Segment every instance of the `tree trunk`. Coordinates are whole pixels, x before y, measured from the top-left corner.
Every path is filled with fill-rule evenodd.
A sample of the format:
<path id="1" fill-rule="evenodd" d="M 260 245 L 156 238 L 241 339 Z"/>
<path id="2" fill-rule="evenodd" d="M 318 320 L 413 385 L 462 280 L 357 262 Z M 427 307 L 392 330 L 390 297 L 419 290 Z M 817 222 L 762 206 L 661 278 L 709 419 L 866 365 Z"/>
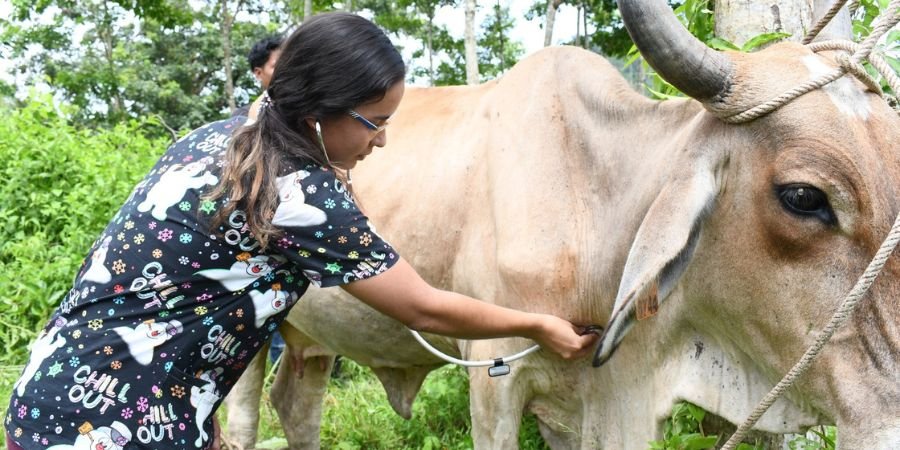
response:
<path id="1" fill-rule="evenodd" d="M 426 33 L 426 40 L 427 52 L 429 64 L 429 85 L 434 86 L 435 82 L 435 78 L 433 58 L 434 49 L 433 48 L 433 27 L 434 13 L 429 13 Z"/>
<path id="2" fill-rule="evenodd" d="M 499 50 L 500 64 L 500 68 L 501 72 L 505 71 L 506 67 L 505 60 L 505 44 L 503 22 L 503 11 L 499 0 L 497 0 L 496 13 L 496 23 L 498 30 Z"/>
<path id="3" fill-rule="evenodd" d="M 580 3 L 576 8 L 576 34 L 574 40 L 574 46 L 580 46 L 581 30 L 581 20 L 582 6 Z"/>
<path id="4" fill-rule="evenodd" d="M 547 10 L 546 13 L 545 28 L 544 47 L 550 46 L 552 43 L 552 38 L 555 22 L 555 16 L 558 9 L 562 2 L 562 0 L 548 0 Z"/>
<path id="5" fill-rule="evenodd" d="M 777 0 L 759 1 L 733 0 L 717 0 L 715 6 L 715 35 L 729 41 L 740 47 L 747 41 L 755 36 L 765 33 L 783 32 L 792 34 L 787 40 L 799 42 L 815 23 L 813 19 L 815 5 L 817 18 L 825 14 L 834 0 Z M 845 38 L 850 38 L 850 18 L 845 6 L 819 37 L 825 36 Z"/>
<path id="6" fill-rule="evenodd" d="M 852 26 L 850 14 L 847 6 L 851 2 L 847 2 L 844 7 L 841 8 L 838 13 L 829 23 L 817 36 L 815 40 L 824 40 L 841 39 L 852 40 Z M 835 0 L 814 0 L 813 25 L 828 12 Z"/>
<path id="7" fill-rule="evenodd" d="M 234 88 L 232 68 L 231 41 L 231 31 L 233 24 L 234 17 L 230 12 L 228 8 L 228 0 L 221 0 L 221 7 L 222 18 L 221 27 L 221 39 L 223 51 L 223 63 L 225 74 L 225 93 L 230 111 L 234 111 L 236 107 L 234 96 Z"/>
<path id="8" fill-rule="evenodd" d="M 303 16 L 302 21 L 306 21 L 307 19 L 313 15 L 313 4 L 312 0 L 306 0 L 304 1 L 304 5 Z"/>
<path id="9" fill-rule="evenodd" d="M 589 5 L 585 4 L 582 14 L 583 34 L 582 45 L 584 49 L 588 49 L 590 45 L 588 40 L 587 25 L 588 23 L 587 18 L 588 6 Z"/>
<path id="10" fill-rule="evenodd" d="M 103 2 L 103 20 L 97 27 L 97 32 L 103 43 L 104 53 L 111 82 L 109 87 L 108 112 L 108 116 L 117 119 L 122 112 L 124 108 L 118 88 L 118 77 L 113 53 L 115 45 L 112 18 L 107 7 L 106 2 Z"/>
<path id="11" fill-rule="evenodd" d="M 475 35 L 476 0 L 466 0 L 465 19 L 465 52 L 466 74 L 467 85 L 474 85 L 479 83 L 479 72 L 477 52 L 477 43 Z"/>

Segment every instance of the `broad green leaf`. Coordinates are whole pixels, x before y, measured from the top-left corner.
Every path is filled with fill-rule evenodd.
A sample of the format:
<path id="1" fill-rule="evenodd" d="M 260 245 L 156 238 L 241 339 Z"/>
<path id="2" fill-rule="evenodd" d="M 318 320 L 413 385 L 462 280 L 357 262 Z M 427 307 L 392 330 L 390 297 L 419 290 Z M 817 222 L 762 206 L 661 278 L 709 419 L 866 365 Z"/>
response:
<path id="1" fill-rule="evenodd" d="M 781 40 L 791 36 L 791 33 L 776 32 L 772 33 L 765 33 L 755 36 L 747 41 L 741 48 L 742 51 L 749 52 L 767 44 L 772 42 Z"/>
<path id="2" fill-rule="evenodd" d="M 715 37 L 706 43 L 711 47 L 718 50 L 730 50 L 739 51 L 740 49 L 739 47 L 727 40 L 717 37 Z"/>

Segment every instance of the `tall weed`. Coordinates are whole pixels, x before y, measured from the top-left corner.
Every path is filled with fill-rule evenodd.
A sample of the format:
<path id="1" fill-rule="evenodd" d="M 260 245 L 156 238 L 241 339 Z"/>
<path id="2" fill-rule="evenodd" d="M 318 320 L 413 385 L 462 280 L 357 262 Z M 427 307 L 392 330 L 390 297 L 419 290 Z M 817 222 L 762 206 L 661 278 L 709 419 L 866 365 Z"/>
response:
<path id="1" fill-rule="evenodd" d="M 148 122 L 130 121 L 106 130 L 92 130 L 74 127 L 68 123 L 66 112 L 57 109 L 50 97 L 35 95 L 20 108 L 1 110 L 4 119 L 0 124 L 0 196 L 0 310 L 0 337 L 3 353 L 0 357 L 0 365 L 25 363 L 28 345 L 63 295 L 67 292 L 91 245 L 134 186 L 166 148 L 166 140 L 145 137 Z"/>

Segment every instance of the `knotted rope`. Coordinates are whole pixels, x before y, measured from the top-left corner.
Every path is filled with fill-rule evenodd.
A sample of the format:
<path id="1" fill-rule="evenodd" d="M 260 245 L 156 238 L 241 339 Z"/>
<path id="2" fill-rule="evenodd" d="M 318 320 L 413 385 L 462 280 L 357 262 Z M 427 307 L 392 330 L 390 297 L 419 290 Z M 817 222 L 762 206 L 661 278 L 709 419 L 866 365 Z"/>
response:
<path id="1" fill-rule="evenodd" d="M 845 323 L 872 285 L 900 241 L 900 214 L 898 214 L 890 231 L 873 259 L 817 338 L 801 358 L 772 390 L 763 398 L 743 424 L 742 423 L 721 450 L 734 450 L 750 430 L 774 402 L 810 367 L 825 345 L 839 328 Z M 900 80 L 880 56 L 870 54 L 876 41 L 900 20 L 900 0 L 892 0 L 888 7 L 887 13 L 878 18 L 878 24 L 868 38 L 861 45 L 846 41 L 827 41 L 808 45 L 815 52 L 826 50 L 843 50 L 852 53 L 852 56 L 840 55 L 836 58 L 840 65 L 840 69 L 805 84 L 771 101 L 725 120 L 733 123 L 738 123 L 752 120 L 773 110 L 796 97 L 837 79 L 849 72 L 861 79 L 871 91 L 881 93 L 880 87 L 865 72 L 859 62 L 868 57 L 872 66 L 882 74 L 895 93 L 900 92 Z M 838 0 L 835 7 L 830 8 L 836 12 L 847 0 Z M 814 37 L 824 25 L 817 30 L 809 33 Z M 861 78 L 859 72 L 866 76 Z"/>
<path id="2" fill-rule="evenodd" d="M 748 122 L 767 114 L 800 96 L 834 81 L 849 73 L 857 77 L 872 91 L 882 95 L 880 87 L 868 74 L 860 63 L 866 59 L 885 79 L 895 93 L 900 93 L 900 81 L 892 69 L 880 55 L 871 53 L 879 38 L 886 33 L 900 21 L 900 0 L 892 0 L 887 9 L 886 14 L 882 14 L 877 20 L 871 34 L 860 44 L 847 41 L 829 41 L 810 44 L 809 48 L 815 52 L 830 50 L 841 50 L 852 52 L 852 56 L 839 55 L 835 58 L 839 64 L 838 68 L 828 73 L 806 82 L 786 92 L 775 98 L 737 114 L 721 118 L 726 122 L 735 124 Z M 848 0 L 838 0 L 837 3 L 842 5 Z"/>

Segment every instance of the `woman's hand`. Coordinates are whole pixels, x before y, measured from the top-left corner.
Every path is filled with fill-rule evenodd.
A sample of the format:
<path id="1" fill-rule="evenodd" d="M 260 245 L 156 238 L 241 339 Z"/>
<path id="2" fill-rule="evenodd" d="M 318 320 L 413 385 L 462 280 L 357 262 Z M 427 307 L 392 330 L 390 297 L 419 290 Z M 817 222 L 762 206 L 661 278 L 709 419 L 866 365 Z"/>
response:
<path id="1" fill-rule="evenodd" d="M 370 306 L 415 330 L 466 339 L 476 339 L 521 336 L 535 340 L 545 349 L 554 353 L 565 359 L 581 358 L 589 354 L 598 336 L 581 332 L 582 328 L 558 317 L 545 314 L 530 313 L 498 306 L 455 293 L 436 289 L 427 284 L 402 257 L 392 268 L 377 276 L 344 285 L 345 290 Z"/>
<path id="2" fill-rule="evenodd" d="M 531 337 L 544 349 L 552 352 L 567 360 L 585 357 L 591 352 L 599 337 L 596 331 L 577 326 L 565 320 L 555 316 L 543 314 L 537 314 L 539 322 L 537 333 Z"/>

